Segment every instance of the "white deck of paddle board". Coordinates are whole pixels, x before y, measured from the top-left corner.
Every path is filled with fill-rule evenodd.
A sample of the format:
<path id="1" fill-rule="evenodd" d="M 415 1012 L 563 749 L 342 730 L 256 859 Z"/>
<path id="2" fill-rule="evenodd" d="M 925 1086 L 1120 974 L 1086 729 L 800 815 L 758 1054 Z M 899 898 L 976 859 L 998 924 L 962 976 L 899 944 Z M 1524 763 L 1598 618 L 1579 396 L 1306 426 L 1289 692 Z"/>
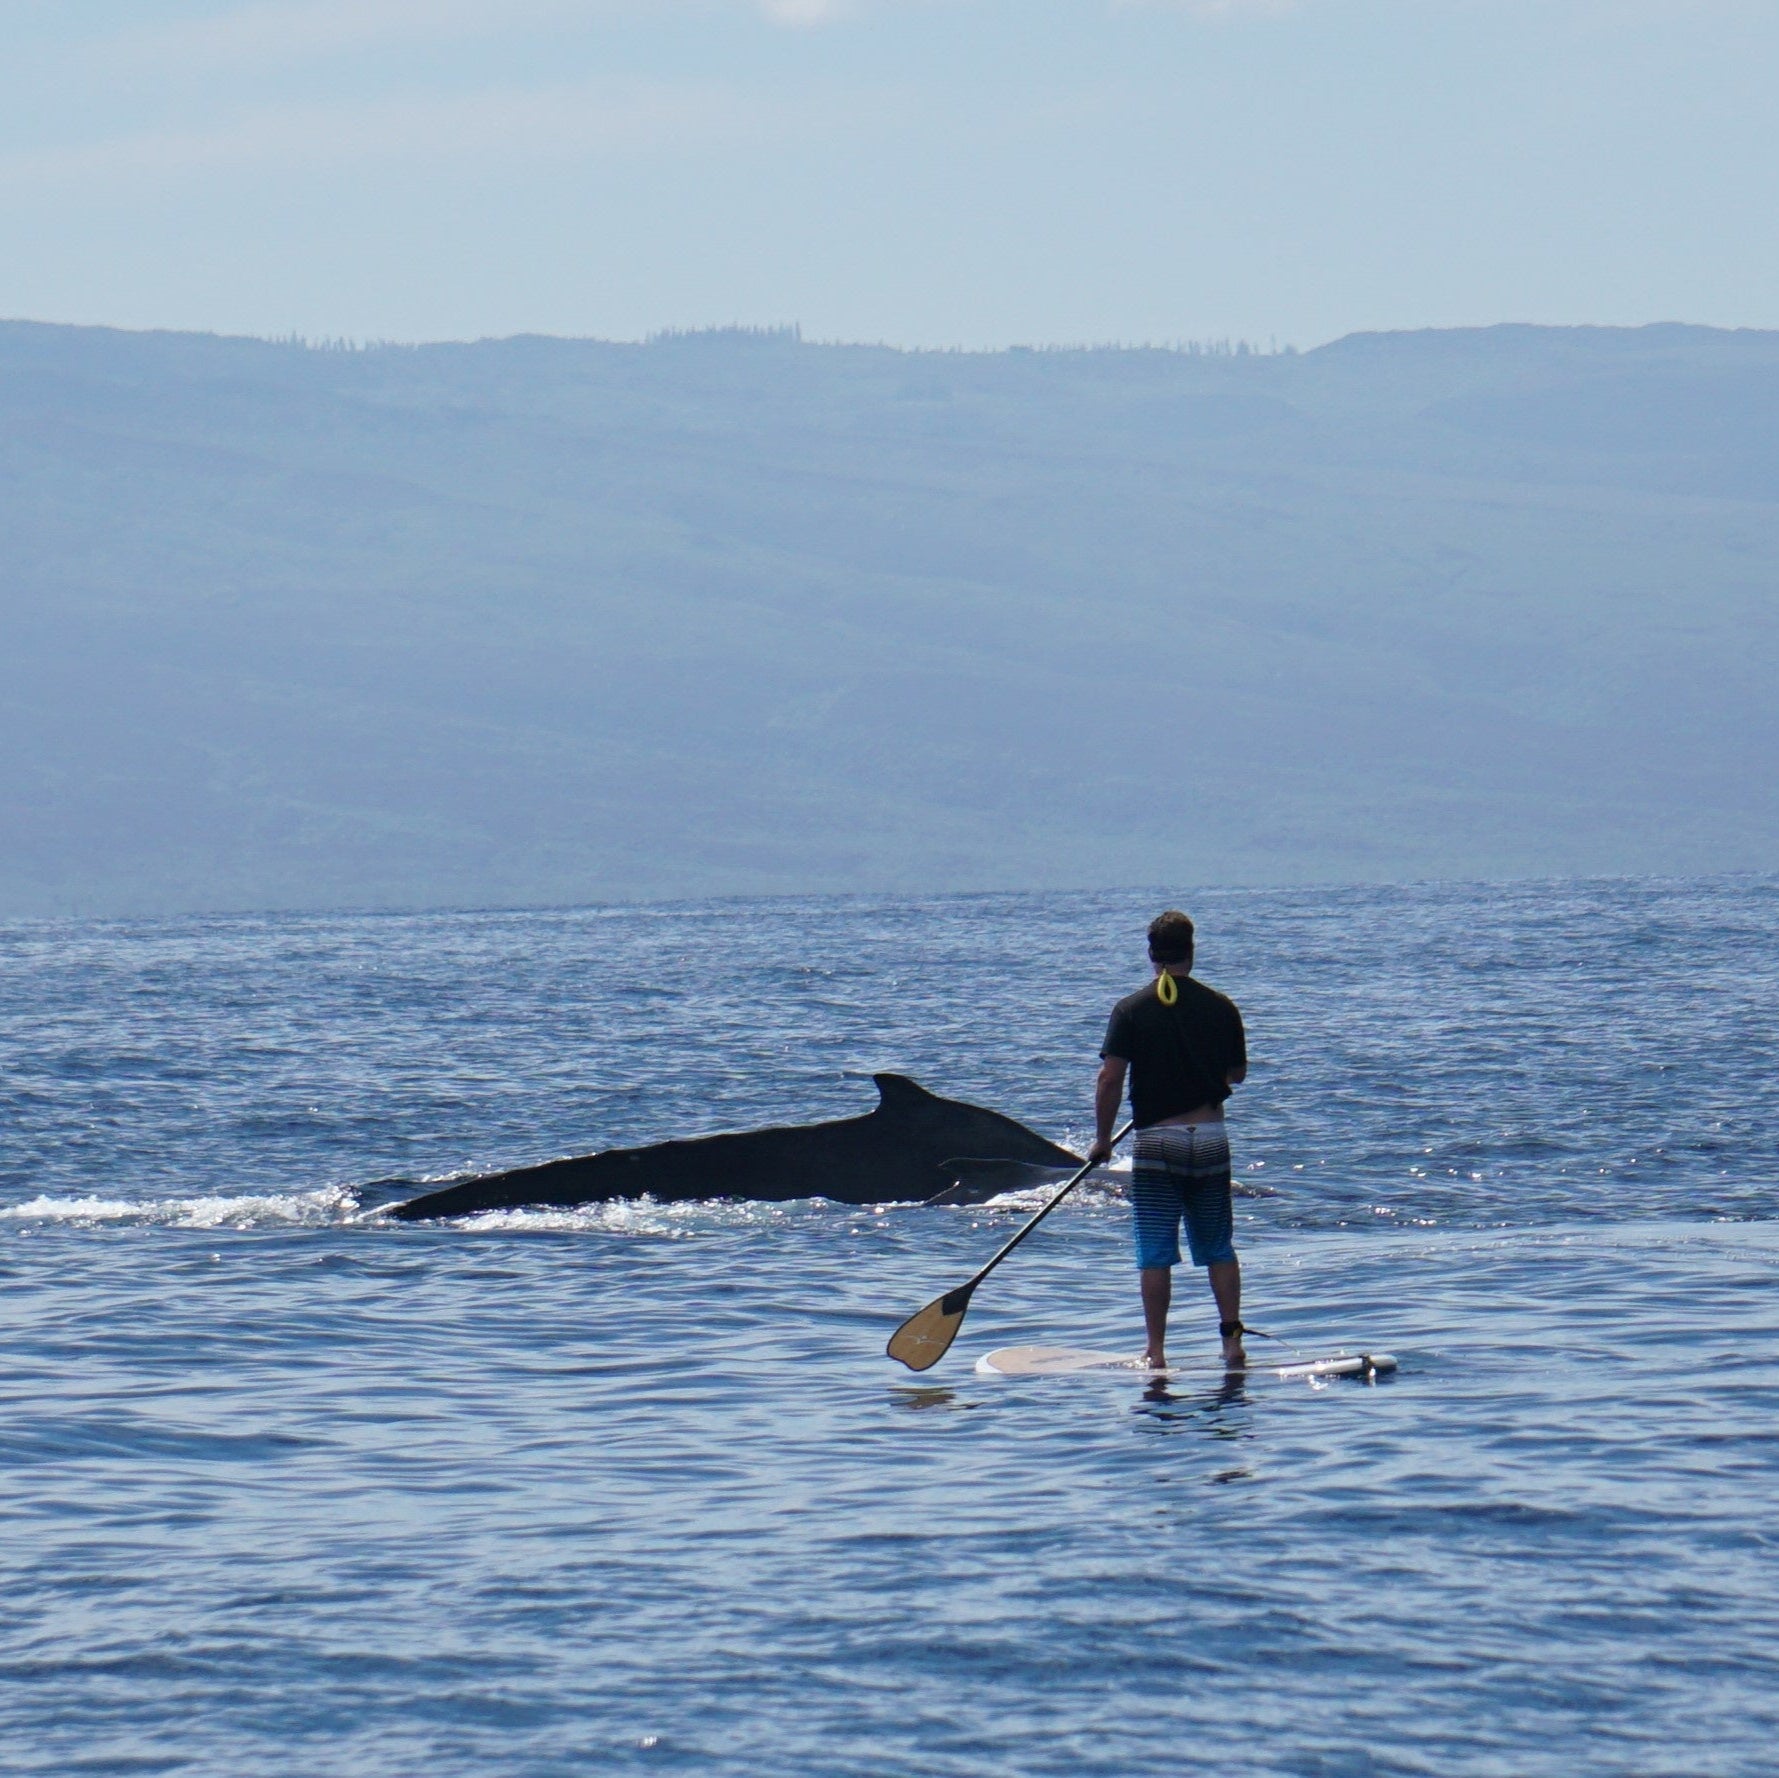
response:
<path id="1" fill-rule="evenodd" d="M 1194 1366 L 1171 1366 L 1161 1371 L 1150 1370 L 1141 1357 L 1069 1347 L 1029 1345 L 995 1349 L 979 1358 L 974 1369 L 981 1375 L 1014 1377 L 1122 1373 L 1165 1378 L 1225 1369 L 1219 1361 L 1206 1361 Z M 1288 1362 L 1255 1364 L 1250 1358 L 1247 1374 L 1306 1380 L 1354 1375 L 1389 1373 L 1397 1368 L 1397 1359 L 1389 1353 L 1377 1352 L 1366 1354 L 1334 1354 Z"/>

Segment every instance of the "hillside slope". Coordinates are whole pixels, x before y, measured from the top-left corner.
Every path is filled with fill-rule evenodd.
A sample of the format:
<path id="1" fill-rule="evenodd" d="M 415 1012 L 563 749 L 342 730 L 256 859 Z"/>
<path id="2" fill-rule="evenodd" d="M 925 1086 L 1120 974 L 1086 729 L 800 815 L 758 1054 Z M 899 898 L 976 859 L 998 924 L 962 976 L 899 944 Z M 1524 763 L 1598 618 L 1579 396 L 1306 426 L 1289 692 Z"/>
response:
<path id="1" fill-rule="evenodd" d="M 1303 356 L 1220 358 L 1151 351 L 918 354 L 720 333 L 629 345 L 535 339 L 360 351 L 11 323 L 0 328 L 0 837 L 0 914 L 536 902 L 729 892 L 1708 870 L 1778 867 L 1779 333 L 1509 329 L 1350 338 Z"/>

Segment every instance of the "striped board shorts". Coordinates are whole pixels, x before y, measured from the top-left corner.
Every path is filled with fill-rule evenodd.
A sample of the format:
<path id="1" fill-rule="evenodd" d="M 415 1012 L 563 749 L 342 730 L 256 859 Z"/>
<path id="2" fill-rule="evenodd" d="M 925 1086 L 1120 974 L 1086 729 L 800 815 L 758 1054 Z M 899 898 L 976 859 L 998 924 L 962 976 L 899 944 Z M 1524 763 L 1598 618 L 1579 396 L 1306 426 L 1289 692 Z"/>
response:
<path id="1" fill-rule="evenodd" d="M 1202 1267 L 1233 1259 L 1233 1213 L 1229 1147 L 1225 1123 L 1216 1121 L 1195 1125 L 1156 1125 L 1136 1132 L 1130 1190 L 1138 1266 L 1144 1270 L 1180 1264 L 1179 1228 L 1184 1220 L 1192 1264 Z"/>

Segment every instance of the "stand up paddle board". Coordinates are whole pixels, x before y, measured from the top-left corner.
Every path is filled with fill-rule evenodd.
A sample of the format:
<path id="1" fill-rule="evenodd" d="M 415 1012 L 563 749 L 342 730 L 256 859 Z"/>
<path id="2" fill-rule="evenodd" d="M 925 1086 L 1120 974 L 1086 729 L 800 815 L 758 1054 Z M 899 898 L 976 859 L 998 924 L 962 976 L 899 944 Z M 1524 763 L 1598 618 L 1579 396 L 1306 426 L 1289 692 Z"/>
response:
<path id="1" fill-rule="evenodd" d="M 995 1349 L 978 1359 L 975 1368 L 978 1375 L 1015 1377 L 1093 1374 L 1122 1374 L 1166 1379 L 1224 1369 L 1219 1361 L 1207 1361 L 1195 1366 L 1152 1370 L 1142 1358 L 1070 1347 L 1028 1345 Z M 1251 1359 L 1246 1367 L 1246 1375 L 1309 1381 L 1346 1377 L 1370 1378 L 1396 1371 L 1398 1359 L 1387 1352 L 1338 1354 L 1294 1360 L 1287 1363 L 1256 1363 Z"/>

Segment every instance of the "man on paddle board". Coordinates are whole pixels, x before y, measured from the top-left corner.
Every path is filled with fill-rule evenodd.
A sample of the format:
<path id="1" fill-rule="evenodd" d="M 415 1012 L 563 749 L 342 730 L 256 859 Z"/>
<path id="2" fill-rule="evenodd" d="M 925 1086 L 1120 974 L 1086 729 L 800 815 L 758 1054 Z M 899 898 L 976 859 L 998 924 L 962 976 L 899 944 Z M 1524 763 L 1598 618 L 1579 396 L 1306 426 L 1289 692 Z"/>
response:
<path id="1" fill-rule="evenodd" d="M 1163 1369 L 1173 1267 L 1181 1262 L 1179 1231 L 1184 1220 L 1192 1264 L 1206 1269 L 1219 1315 L 1224 1362 L 1245 1365 L 1240 1316 L 1240 1268 L 1233 1246 L 1232 1185 L 1223 1103 L 1246 1075 L 1245 1033 L 1239 1009 L 1228 998 L 1191 977 L 1196 929 L 1186 913 L 1169 909 L 1150 923 L 1147 942 L 1155 980 L 1117 1003 L 1110 1016 L 1095 1091 L 1096 1138 L 1086 1158 L 1095 1165 L 1106 1162 L 1128 1075 L 1135 1132 L 1131 1200 L 1147 1340 L 1145 1361 Z"/>

